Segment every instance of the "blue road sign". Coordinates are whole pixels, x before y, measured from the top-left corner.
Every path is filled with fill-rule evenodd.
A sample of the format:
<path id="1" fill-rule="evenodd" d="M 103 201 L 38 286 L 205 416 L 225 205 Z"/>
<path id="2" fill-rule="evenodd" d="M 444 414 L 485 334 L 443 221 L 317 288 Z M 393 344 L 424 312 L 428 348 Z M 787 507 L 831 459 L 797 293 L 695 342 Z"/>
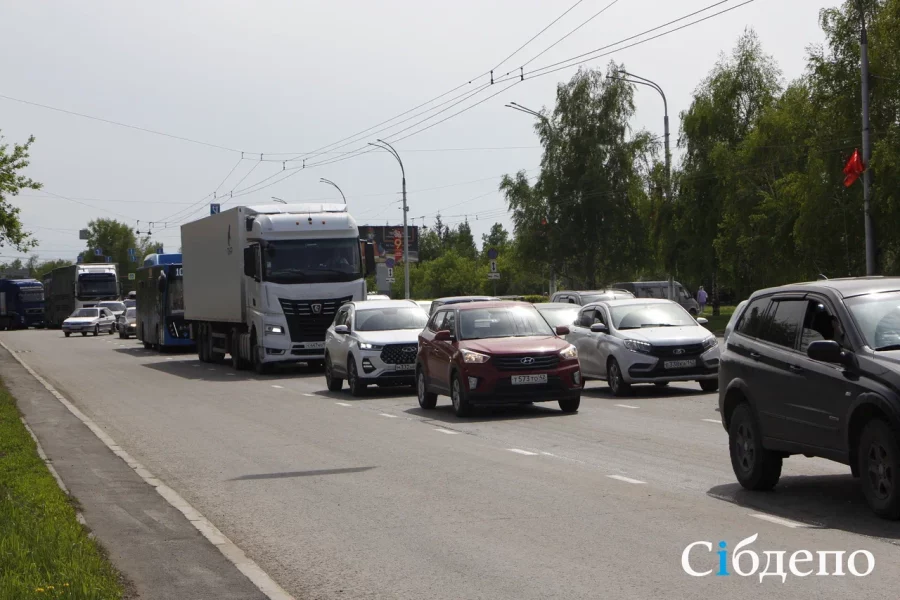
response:
<path id="1" fill-rule="evenodd" d="M 97 247 L 94 251 L 94 255 L 97 256 L 102 256 L 103 254 L 102 249 L 98 248 Z"/>
<path id="2" fill-rule="evenodd" d="M 112 257 L 110 256 L 106 256 L 106 261 L 107 263 L 111 263 L 112 261 Z"/>
<path id="3" fill-rule="evenodd" d="M 158 254 L 162 254 L 163 252 L 163 247 L 161 246 L 159 246 L 156 251 Z"/>
<path id="4" fill-rule="evenodd" d="M 78 255 L 76 261 L 79 265 L 80 264 L 83 262 L 83 255 Z"/>
<path id="5" fill-rule="evenodd" d="M 498 251 L 494 248 L 490 248 L 487 253 L 489 259 L 492 260 L 496 260 L 498 256 Z"/>
<path id="6" fill-rule="evenodd" d="M 391 257 L 389 257 L 385 260 L 385 264 L 388 269 L 392 269 L 395 265 L 395 259 Z"/>
<path id="7" fill-rule="evenodd" d="M 128 254 L 131 256 L 133 256 L 135 255 L 135 251 L 134 248 L 129 248 L 128 250 Z"/>
<path id="8" fill-rule="evenodd" d="M 210 215 L 220 214 L 220 204 L 216 203 L 211 203 L 210 206 Z"/>

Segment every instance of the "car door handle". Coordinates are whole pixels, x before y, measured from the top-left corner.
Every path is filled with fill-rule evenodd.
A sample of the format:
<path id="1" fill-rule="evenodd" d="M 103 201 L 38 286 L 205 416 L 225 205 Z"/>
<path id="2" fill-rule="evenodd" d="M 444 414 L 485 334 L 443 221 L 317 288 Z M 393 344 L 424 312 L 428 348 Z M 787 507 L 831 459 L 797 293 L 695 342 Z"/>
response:
<path id="1" fill-rule="evenodd" d="M 749 355 L 752 359 L 757 360 L 761 357 L 761 354 L 754 352 L 750 351 L 752 352 L 749 352 Z"/>
<path id="2" fill-rule="evenodd" d="M 789 365 L 788 367 L 791 372 L 796 373 L 803 373 L 804 369 L 798 366 L 794 365 Z"/>

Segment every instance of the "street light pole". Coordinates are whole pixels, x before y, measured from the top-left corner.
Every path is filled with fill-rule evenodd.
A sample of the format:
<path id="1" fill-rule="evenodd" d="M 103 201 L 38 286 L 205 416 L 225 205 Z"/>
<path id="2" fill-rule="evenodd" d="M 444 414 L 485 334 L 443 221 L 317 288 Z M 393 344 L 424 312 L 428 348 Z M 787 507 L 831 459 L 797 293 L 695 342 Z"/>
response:
<path id="1" fill-rule="evenodd" d="M 405 299 L 410 299 L 410 282 L 408 252 L 408 230 L 407 221 L 408 211 L 406 189 L 405 169 L 402 161 L 397 151 L 388 143 L 378 138 L 375 143 L 368 144 L 387 151 L 393 155 L 400 165 L 402 177 L 402 193 L 403 227 L 403 251 L 404 275 Z"/>
<path id="2" fill-rule="evenodd" d="M 869 168 L 871 153 L 869 112 L 869 69 L 867 32 L 865 20 L 865 13 L 862 2 L 859 2 L 861 29 L 860 45 L 861 57 L 861 85 L 862 107 L 862 130 L 863 160 L 864 168 L 863 175 L 865 248 L 866 262 L 866 275 L 871 276 L 875 274 L 876 265 L 874 231 L 870 210 L 871 186 L 871 173 Z"/>
<path id="3" fill-rule="evenodd" d="M 332 186 L 338 190 L 342 197 L 345 205 L 347 204 L 345 195 L 344 194 L 341 189 L 337 184 L 332 181 L 325 178 L 320 178 L 320 182 L 328 184 Z"/>

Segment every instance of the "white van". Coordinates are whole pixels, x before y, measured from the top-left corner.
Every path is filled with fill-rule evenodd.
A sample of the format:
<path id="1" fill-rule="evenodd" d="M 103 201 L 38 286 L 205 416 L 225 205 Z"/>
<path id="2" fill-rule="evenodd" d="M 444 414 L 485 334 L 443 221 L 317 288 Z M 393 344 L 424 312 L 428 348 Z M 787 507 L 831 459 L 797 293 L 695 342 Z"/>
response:
<path id="1" fill-rule="evenodd" d="M 631 292 L 638 298 L 655 298 L 668 299 L 668 281 L 643 281 L 641 282 L 625 282 L 615 283 L 613 287 Z M 674 290 L 674 295 L 673 300 L 678 303 L 692 315 L 694 316 L 698 315 L 700 309 L 699 304 L 696 300 L 678 281 L 673 282 Z"/>

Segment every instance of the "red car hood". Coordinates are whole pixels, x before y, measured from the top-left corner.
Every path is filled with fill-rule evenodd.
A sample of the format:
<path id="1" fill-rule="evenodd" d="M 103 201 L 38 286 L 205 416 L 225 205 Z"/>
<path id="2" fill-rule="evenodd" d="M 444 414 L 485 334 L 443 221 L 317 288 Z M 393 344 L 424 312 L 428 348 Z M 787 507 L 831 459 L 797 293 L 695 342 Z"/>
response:
<path id="1" fill-rule="evenodd" d="M 493 355 L 533 353 L 549 353 L 567 348 L 570 344 L 563 339 L 553 336 L 536 336 L 532 337 L 510 337 L 473 340 L 462 340 L 458 347 Z"/>

